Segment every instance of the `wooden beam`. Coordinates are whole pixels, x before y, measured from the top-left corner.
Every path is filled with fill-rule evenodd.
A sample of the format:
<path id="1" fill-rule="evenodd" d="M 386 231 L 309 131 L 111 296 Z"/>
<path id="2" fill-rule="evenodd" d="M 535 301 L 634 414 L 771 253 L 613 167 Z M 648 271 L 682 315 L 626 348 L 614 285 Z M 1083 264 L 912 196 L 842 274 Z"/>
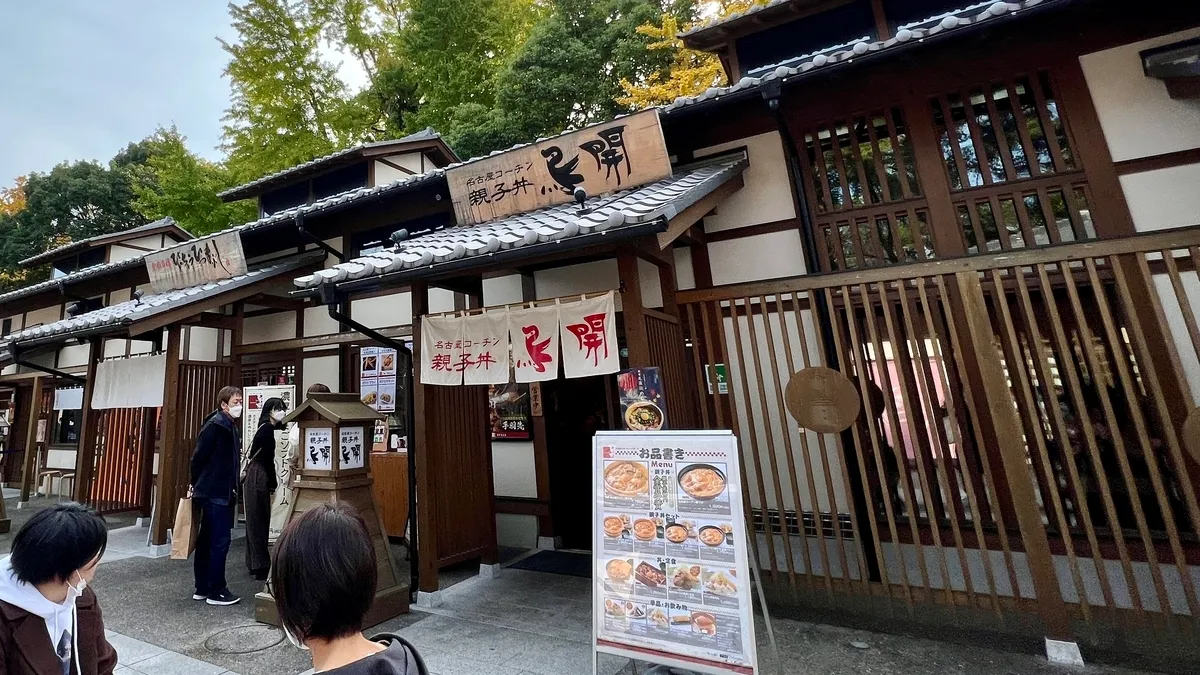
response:
<path id="1" fill-rule="evenodd" d="M 186 451 L 174 447 L 179 425 L 179 414 L 171 414 L 179 409 L 180 395 L 179 389 L 181 340 L 182 332 L 180 324 L 169 326 L 167 339 L 164 394 L 162 410 L 164 411 L 160 445 L 160 455 L 157 497 L 154 502 L 151 529 L 151 545 L 163 545 L 167 543 L 167 530 L 173 526 L 173 516 L 176 506 L 174 502 L 177 467 L 181 461 L 180 453 Z"/>
<path id="2" fill-rule="evenodd" d="M 418 525 L 417 540 L 419 579 L 419 590 L 423 592 L 434 592 L 439 589 L 436 502 L 433 496 L 435 488 L 432 483 L 429 449 L 430 445 L 430 429 L 429 418 L 434 412 L 427 407 L 427 385 L 419 384 L 419 365 L 421 361 L 420 317 L 428 313 L 428 286 L 423 283 L 412 284 L 412 311 L 414 368 L 412 392 L 415 412 L 414 416 L 413 445 L 408 451 L 415 453 L 414 458 L 416 478 L 417 506 L 416 520 Z"/>
<path id="3" fill-rule="evenodd" d="M 302 310 L 311 305 L 307 301 L 299 299 L 286 297 L 281 297 L 264 294 L 260 294 L 246 299 L 246 303 L 279 310 L 294 311 Z"/>
<path id="4" fill-rule="evenodd" d="M 1121 176 L 1200 163 L 1200 147 L 1116 162 L 1115 165 L 1117 174 Z"/>
<path id="5" fill-rule="evenodd" d="M 234 330 L 237 326 L 237 319 L 231 316 L 216 314 L 209 312 L 204 312 L 182 322 L 182 325 L 189 326 L 195 326 L 227 330 Z"/>
<path id="6" fill-rule="evenodd" d="M 81 503 L 87 502 L 96 462 L 96 449 L 99 430 L 99 419 L 101 412 L 92 408 L 91 403 L 95 389 L 97 367 L 103 356 L 102 340 L 93 337 L 89 342 L 90 348 L 87 373 L 83 388 L 83 399 L 80 441 L 76 455 L 74 487 L 74 500 Z"/>
<path id="7" fill-rule="evenodd" d="M 789 218 L 782 220 L 719 231 L 708 234 L 706 238 L 707 242 L 717 242 L 787 231 L 799 231 L 801 227 L 799 219 L 795 218 Z"/>
<path id="8" fill-rule="evenodd" d="M 404 173 L 408 175 L 415 175 L 415 172 L 391 161 L 385 157 L 377 157 L 375 160 Z"/>
<path id="9" fill-rule="evenodd" d="M 628 363 L 630 368 L 647 367 L 652 365 L 648 334 L 645 319 L 638 264 L 638 258 L 634 250 L 627 247 L 621 250 L 618 255 L 618 268 L 621 285 L 622 312 L 624 317 L 626 344 L 629 352 Z"/>
<path id="10" fill-rule="evenodd" d="M 744 187 L 744 176 L 739 174 L 678 214 L 670 220 L 666 231 L 657 235 L 659 248 L 666 249 L 678 238 L 729 196 Z"/>
<path id="11" fill-rule="evenodd" d="M 333 346 L 344 344 L 363 343 L 369 343 L 370 339 L 356 332 L 344 332 L 324 335 L 241 345 L 234 345 L 234 354 L 246 355 L 275 352 L 285 350 L 302 350 L 306 348 Z M 411 328 L 407 326 L 377 329 L 380 333 L 387 337 L 406 338 L 412 334 Z"/>
<path id="12" fill-rule="evenodd" d="M 37 425 L 41 412 L 42 390 L 45 376 L 38 374 L 33 380 L 31 401 L 29 407 L 29 422 L 26 430 L 25 451 L 23 462 L 22 484 L 20 490 L 19 503 L 25 503 L 30 500 L 31 486 L 34 479 L 35 461 L 38 453 L 37 446 Z"/>

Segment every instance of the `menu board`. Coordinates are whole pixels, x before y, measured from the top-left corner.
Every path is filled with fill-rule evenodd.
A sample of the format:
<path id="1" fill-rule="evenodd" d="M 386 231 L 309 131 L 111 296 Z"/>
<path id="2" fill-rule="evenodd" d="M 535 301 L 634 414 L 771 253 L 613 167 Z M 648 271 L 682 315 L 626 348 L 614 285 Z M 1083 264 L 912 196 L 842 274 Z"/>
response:
<path id="1" fill-rule="evenodd" d="M 305 453 L 305 465 L 307 469 L 332 471 L 333 429 L 326 427 L 311 427 L 306 429 L 304 449 Z"/>
<path id="2" fill-rule="evenodd" d="M 594 640 L 595 650 L 708 673 L 755 673 L 757 669 L 747 543 L 736 440 L 730 432 L 607 432 L 597 433 L 594 442 L 595 505 Z"/>
<path id="3" fill-rule="evenodd" d="M 393 412 L 396 408 L 396 382 L 398 359 L 397 350 L 379 347 L 361 347 L 360 352 L 360 398 L 364 404 L 379 412 Z"/>
<path id="4" fill-rule="evenodd" d="M 619 373 L 617 378 L 624 428 L 634 431 L 654 431 L 668 428 L 666 416 L 666 404 L 660 369 L 655 367 L 626 370 Z"/>

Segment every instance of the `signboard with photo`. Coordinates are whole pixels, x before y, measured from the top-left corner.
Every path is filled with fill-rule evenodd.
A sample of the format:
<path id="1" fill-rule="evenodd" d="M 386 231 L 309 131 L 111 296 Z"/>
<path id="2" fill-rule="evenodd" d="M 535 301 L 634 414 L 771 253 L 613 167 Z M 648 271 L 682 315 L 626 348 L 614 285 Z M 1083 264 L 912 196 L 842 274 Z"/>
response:
<path id="1" fill-rule="evenodd" d="M 531 416 L 529 389 L 529 384 L 508 383 L 510 384 L 489 386 L 489 418 L 492 440 L 529 440 L 531 436 Z"/>
<path id="2" fill-rule="evenodd" d="M 654 431 L 668 428 L 667 421 L 667 408 L 661 374 L 658 367 L 626 370 L 618 374 L 617 380 L 622 413 L 622 421 L 625 428 L 632 431 Z"/>
<path id="3" fill-rule="evenodd" d="M 260 423 L 262 407 L 269 398 L 281 398 L 285 404 L 288 412 L 294 410 L 295 388 L 292 384 L 280 386 L 269 386 L 247 387 L 243 390 L 244 404 L 244 411 L 241 418 L 242 428 L 242 458 L 248 453 L 254 436 Z M 281 457 L 276 457 L 277 470 L 281 470 L 285 460 Z"/>
<path id="4" fill-rule="evenodd" d="M 593 651 L 628 657 L 699 673 L 752 675 L 758 671 L 747 536 L 736 438 L 728 431 L 635 432 L 603 431 L 594 436 L 594 560 Z"/>

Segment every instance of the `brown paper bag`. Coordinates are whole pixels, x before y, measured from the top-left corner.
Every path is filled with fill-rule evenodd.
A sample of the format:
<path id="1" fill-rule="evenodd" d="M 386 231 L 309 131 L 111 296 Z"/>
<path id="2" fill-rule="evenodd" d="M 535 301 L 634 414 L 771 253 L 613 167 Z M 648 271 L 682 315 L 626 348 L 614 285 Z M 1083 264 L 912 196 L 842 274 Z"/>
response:
<path id="1" fill-rule="evenodd" d="M 182 498 L 179 502 L 172 533 L 172 541 L 170 555 L 170 559 L 177 560 L 185 560 L 189 558 L 196 548 L 199 522 L 194 516 L 192 498 Z"/>

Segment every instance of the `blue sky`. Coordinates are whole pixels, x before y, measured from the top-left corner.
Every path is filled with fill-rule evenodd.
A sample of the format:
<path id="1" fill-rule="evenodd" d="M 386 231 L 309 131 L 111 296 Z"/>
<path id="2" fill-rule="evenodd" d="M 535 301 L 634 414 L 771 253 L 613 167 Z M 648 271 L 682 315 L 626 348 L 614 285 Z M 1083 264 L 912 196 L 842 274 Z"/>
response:
<path id="1" fill-rule="evenodd" d="M 158 126 L 176 125 L 187 138 L 192 150 L 210 159 L 220 159 L 221 118 L 230 98 L 228 83 L 221 74 L 227 59 L 216 38 L 234 39 L 224 0 L 0 0 L 0 186 L 9 185 L 14 177 L 34 171 L 45 172 L 64 160 L 94 159 L 105 162 L 128 143 L 149 135 Z"/>

